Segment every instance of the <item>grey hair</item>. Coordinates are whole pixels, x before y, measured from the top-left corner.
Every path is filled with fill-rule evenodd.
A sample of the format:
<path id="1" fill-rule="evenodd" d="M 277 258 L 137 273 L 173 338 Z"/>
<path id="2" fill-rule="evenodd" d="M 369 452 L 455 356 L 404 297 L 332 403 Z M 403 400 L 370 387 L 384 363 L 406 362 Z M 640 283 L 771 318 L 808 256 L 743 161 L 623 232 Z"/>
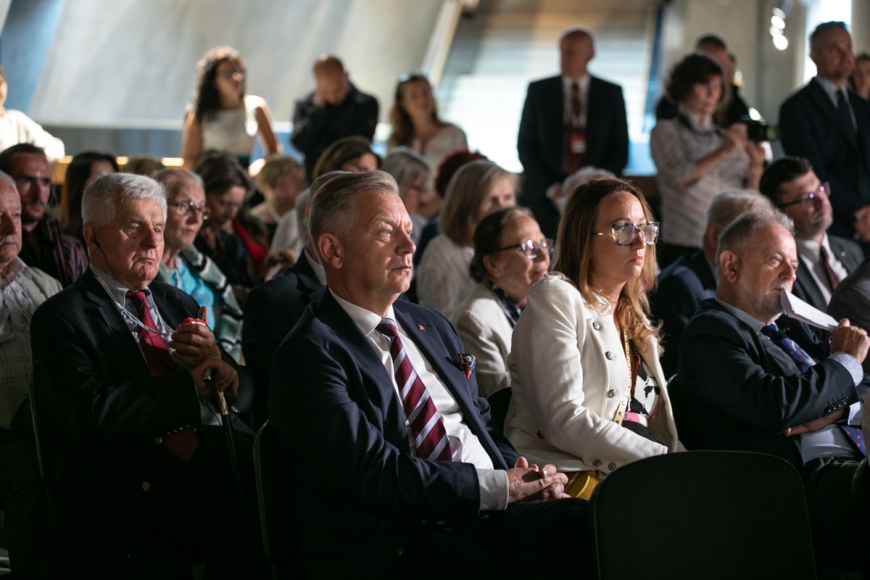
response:
<path id="1" fill-rule="evenodd" d="M 318 190 L 310 204 L 308 227 L 311 238 L 316 244 L 323 233 L 330 232 L 344 240 L 347 232 L 356 218 L 355 198 L 364 193 L 385 191 L 398 195 L 398 186 L 394 178 L 388 173 L 379 170 L 369 172 L 344 174 L 335 176 Z M 323 260 L 318 246 L 318 258 Z"/>
<path id="2" fill-rule="evenodd" d="M 174 193 L 177 187 L 184 183 L 192 183 L 204 191 L 204 183 L 201 177 L 197 174 L 189 170 L 180 168 L 170 168 L 159 171 L 153 178 L 163 185 L 166 191 L 167 196 Z"/>
<path id="3" fill-rule="evenodd" d="M 295 210 L 297 213 L 298 233 L 300 238 L 304 245 L 307 245 L 311 240 L 308 224 L 309 220 L 305 210 L 310 207 L 312 200 L 324 185 L 337 176 L 350 173 L 343 171 L 332 171 L 324 174 L 315 179 L 310 186 L 299 195 L 296 200 Z"/>
<path id="4" fill-rule="evenodd" d="M 15 181 L 11 176 L 4 172 L 0 170 L 0 181 L 4 181 L 10 185 L 14 188 L 16 192 L 18 192 L 17 185 Z"/>
<path id="5" fill-rule="evenodd" d="M 769 212 L 775 210 L 769 199 L 750 189 L 734 189 L 719 192 L 712 199 L 707 211 L 707 225 L 714 223 L 726 226 L 742 214 L 751 213 Z"/>
<path id="6" fill-rule="evenodd" d="M 142 199 L 150 199 L 158 201 L 161 205 L 164 221 L 167 213 L 166 193 L 162 184 L 149 177 L 134 174 L 120 173 L 113 173 L 99 178 L 90 184 L 84 192 L 82 200 L 82 222 L 100 225 L 105 225 L 113 219 L 116 213 L 118 202 L 127 200 Z"/>
<path id="7" fill-rule="evenodd" d="M 723 252 L 730 251 L 734 253 L 740 258 L 744 257 L 757 230 L 767 225 L 777 225 L 786 229 L 790 234 L 794 235 L 794 227 L 792 219 L 783 213 L 775 210 L 741 215 L 729 224 L 722 232 L 719 238 L 716 256 L 716 267 L 717 275 L 721 275 L 720 257 Z"/>
<path id="8" fill-rule="evenodd" d="M 416 180 L 422 175 L 431 176 L 431 169 L 426 159 L 418 153 L 407 147 L 401 146 L 393 148 L 390 152 L 384 159 L 381 165 L 381 170 L 393 176 L 401 190 L 405 189 L 413 185 Z"/>

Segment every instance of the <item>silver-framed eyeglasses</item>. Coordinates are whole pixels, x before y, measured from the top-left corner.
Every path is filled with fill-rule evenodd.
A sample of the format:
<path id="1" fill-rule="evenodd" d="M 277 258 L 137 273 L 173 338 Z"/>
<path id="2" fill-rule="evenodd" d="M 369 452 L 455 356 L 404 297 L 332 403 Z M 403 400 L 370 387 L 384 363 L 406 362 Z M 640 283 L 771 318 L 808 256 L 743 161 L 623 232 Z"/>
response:
<path id="1" fill-rule="evenodd" d="M 167 206 L 173 209 L 173 213 L 181 217 L 187 216 L 193 214 L 200 214 L 204 221 L 210 217 L 210 209 L 204 205 L 197 206 L 191 201 L 167 201 Z"/>
<path id="2" fill-rule="evenodd" d="M 553 240 L 549 239 L 545 239 L 541 241 L 527 240 L 521 243 L 497 249 L 492 252 L 495 253 L 515 249 L 516 249 L 527 258 L 532 259 L 537 258 L 540 252 L 543 251 L 547 252 L 547 256 L 552 256 L 554 248 Z"/>
<path id="3" fill-rule="evenodd" d="M 830 183 L 824 182 L 815 192 L 810 192 L 804 196 L 796 200 L 786 203 L 777 204 L 777 208 L 782 209 L 799 204 L 805 209 L 811 209 L 817 199 L 821 199 L 822 194 L 830 198 L 831 193 Z"/>
<path id="4" fill-rule="evenodd" d="M 639 234 L 645 245 L 654 245 L 658 241 L 660 224 L 658 221 L 638 224 L 624 223 L 613 224 L 610 233 L 594 233 L 594 235 L 603 236 L 611 236 L 616 246 L 631 246 L 635 238 L 635 236 Z"/>

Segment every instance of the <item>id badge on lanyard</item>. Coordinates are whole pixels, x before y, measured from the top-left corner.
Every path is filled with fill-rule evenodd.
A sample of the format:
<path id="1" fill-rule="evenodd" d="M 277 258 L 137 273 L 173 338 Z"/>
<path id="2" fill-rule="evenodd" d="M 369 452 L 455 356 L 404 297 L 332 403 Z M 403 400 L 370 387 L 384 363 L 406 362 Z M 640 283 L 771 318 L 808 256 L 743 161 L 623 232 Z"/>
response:
<path id="1" fill-rule="evenodd" d="M 574 129 L 573 128 L 569 134 L 569 149 L 572 155 L 581 155 L 585 154 L 586 148 L 586 137 L 584 132 Z"/>

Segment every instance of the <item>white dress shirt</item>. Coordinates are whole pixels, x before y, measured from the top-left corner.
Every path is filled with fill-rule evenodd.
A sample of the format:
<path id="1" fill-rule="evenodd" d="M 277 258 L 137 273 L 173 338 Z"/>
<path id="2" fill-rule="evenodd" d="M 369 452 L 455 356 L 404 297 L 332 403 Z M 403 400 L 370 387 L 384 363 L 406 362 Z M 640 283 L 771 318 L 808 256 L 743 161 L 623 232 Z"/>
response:
<path id="1" fill-rule="evenodd" d="M 509 494 L 507 473 L 502 470 L 495 470 L 491 458 L 476 436 L 463 421 L 462 412 L 456 400 L 410 337 L 396 319 L 391 305 L 386 317 L 395 321 L 407 356 L 418 376 L 422 381 L 443 421 L 449 440 L 453 461 L 473 464 L 477 469 L 480 491 L 481 510 L 502 510 L 507 508 Z M 390 351 L 390 341 L 375 329 L 382 319 L 380 315 L 342 299 L 329 289 L 332 295 L 352 319 L 380 357 L 391 380 L 397 396 L 401 398 L 399 387 L 396 383 Z M 416 448 L 411 430 L 406 419 L 406 426 L 411 453 L 416 456 Z"/>
<path id="2" fill-rule="evenodd" d="M 587 119 L 588 99 L 590 76 L 587 74 L 576 81 L 579 90 L 580 106 L 580 113 L 578 118 L 572 118 L 573 113 L 572 108 L 572 85 L 575 81 L 573 81 L 567 77 L 562 76 L 563 92 L 563 123 L 585 128 Z"/>
<path id="3" fill-rule="evenodd" d="M 821 244 L 811 240 L 795 238 L 797 249 L 801 262 L 807 269 L 824 298 L 826 303 L 830 302 L 832 291 L 827 273 L 821 260 L 820 248 L 824 247 L 827 254 L 829 265 L 841 282 L 848 274 L 846 268 L 837 259 L 836 254 L 832 251 L 827 234 L 825 234 Z"/>
<path id="4" fill-rule="evenodd" d="M 857 129 L 857 124 L 854 113 L 852 109 L 851 103 L 848 97 L 848 85 L 844 82 L 842 86 L 838 87 L 831 82 L 818 76 L 813 79 L 817 81 L 831 100 L 836 110 L 839 106 L 837 93 L 842 93 L 851 115 L 853 127 Z"/>

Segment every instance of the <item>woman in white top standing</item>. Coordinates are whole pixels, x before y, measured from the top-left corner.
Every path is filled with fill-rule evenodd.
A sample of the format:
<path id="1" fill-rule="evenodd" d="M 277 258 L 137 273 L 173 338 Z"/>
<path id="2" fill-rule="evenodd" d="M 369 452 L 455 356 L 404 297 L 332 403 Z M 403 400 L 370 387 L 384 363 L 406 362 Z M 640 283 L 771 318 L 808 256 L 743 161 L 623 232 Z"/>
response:
<path id="1" fill-rule="evenodd" d="M 182 141 L 182 155 L 185 168 L 191 169 L 202 151 L 216 150 L 234 155 L 243 166 L 249 165 L 257 135 L 261 139 L 265 157 L 282 152 L 273 130 L 271 114 L 265 100 L 257 96 L 245 94 L 245 80 L 246 72 L 240 55 L 233 47 L 221 46 L 209 50 L 198 64 L 198 77 L 194 94 L 185 119 Z"/>
<path id="2" fill-rule="evenodd" d="M 421 305 L 435 309 L 449 319 L 453 318 L 455 310 L 471 293 L 476 285 L 470 274 L 469 267 L 474 254 L 473 234 L 477 225 L 487 214 L 496 209 L 515 205 L 516 176 L 490 161 L 475 161 L 465 165 L 456 172 L 449 183 L 439 223 L 439 233 L 426 247 L 417 270 L 417 294 Z"/>
<path id="3" fill-rule="evenodd" d="M 659 229 L 641 192 L 621 179 L 594 180 L 578 188 L 569 199 L 558 230 L 556 271 L 530 288 L 524 312 L 514 328 L 510 358 L 512 399 L 506 419 L 506 434 L 519 454 L 538 464 L 550 463 L 569 475 L 567 494 L 585 498 L 598 477 L 636 460 L 677 450 L 679 445 L 664 375 L 659 362 L 659 330 L 648 321 L 646 291 L 655 281 L 655 245 Z"/>
<path id="4" fill-rule="evenodd" d="M 463 130 L 457 126 L 443 121 L 438 117 L 437 106 L 428 79 L 421 73 L 401 74 L 396 88 L 394 105 L 390 113 L 390 121 L 394 129 L 387 143 L 391 149 L 398 146 L 408 147 L 424 156 L 433 172 L 437 170 L 444 159 L 454 152 L 468 147 L 466 136 Z"/>

